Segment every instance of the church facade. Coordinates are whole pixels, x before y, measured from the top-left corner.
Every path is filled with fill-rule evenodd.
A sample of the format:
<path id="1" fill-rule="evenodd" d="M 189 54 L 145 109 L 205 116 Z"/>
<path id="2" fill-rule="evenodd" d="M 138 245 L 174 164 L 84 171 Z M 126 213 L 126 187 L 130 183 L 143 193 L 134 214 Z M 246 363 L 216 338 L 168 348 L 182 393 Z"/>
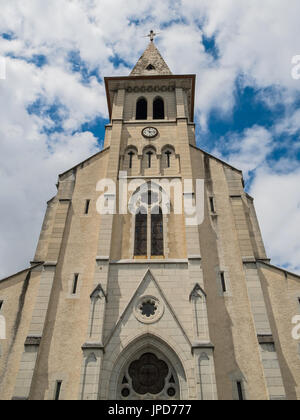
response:
<path id="1" fill-rule="evenodd" d="M 6 337 L 0 341 L 0 399 L 28 400 L 127 400 L 142 399 L 171 400 L 248 400 L 300 399 L 300 342 L 292 334 L 294 317 L 300 314 L 300 277 L 272 265 L 266 254 L 252 198 L 245 192 L 242 172 L 197 147 L 195 139 L 194 109 L 195 75 L 173 75 L 157 49 L 152 36 L 149 45 L 128 77 L 107 77 L 105 81 L 110 121 L 107 125 L 103 150 L 59 176 L 56 196 L 49 201 L 35 256 L 30 268 L 0 281 L 0 313 L 6 321 Z M 198 183 L 204 217 L 196 221 L 182 210 L 188 202 L 195 207 Z"/>

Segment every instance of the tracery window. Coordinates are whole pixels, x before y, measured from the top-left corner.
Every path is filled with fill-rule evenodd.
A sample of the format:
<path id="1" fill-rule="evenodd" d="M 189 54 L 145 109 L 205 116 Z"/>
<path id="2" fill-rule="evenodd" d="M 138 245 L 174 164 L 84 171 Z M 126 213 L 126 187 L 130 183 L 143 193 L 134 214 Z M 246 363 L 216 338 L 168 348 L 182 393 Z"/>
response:
<path id="1" fill-rule="evenodd" d="M 169 399 L 174 399 L 179 397 L 179 387 L 175 372 L 167 361 L 163 360 L 155 354 L 151 352 L 146 352 L 137 359 L 130 363 L 121 376 L 120 393 L 122 399 L 138 399 L 142 398 Z"/>
<path id="2" fill-rule="evenodd" d="M 133 202 L 137 200 L 139 204 L 135 204 L 136 206 L 134 211 L 135 215 L 134 246 L 134 256 L 139 257 L 144 257 L 146 258 L 164 256 L 164 219 L 161 204 L 161 192 L 158 186 L 151 188 L 149 184 L 144 184 L 144 186 L 136 191 L 132 198 L 134 197 Z"/>

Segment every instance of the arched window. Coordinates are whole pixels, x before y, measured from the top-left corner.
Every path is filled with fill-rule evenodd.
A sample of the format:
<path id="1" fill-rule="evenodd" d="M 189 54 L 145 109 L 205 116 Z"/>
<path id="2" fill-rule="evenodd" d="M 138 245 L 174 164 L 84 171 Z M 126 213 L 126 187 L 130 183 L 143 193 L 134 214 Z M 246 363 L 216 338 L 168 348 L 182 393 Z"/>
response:
<path id="1" fill-rule="evenodd" d="M 153 147 L 146 146 L 143 150 L 143 163 L 142 165 L 143 169 L 150 169 L 152 168 L 154 170 L 158 169 L 157 166 L 158 161 L 157 160 L 157 153 L 155 148 Z"/>
<path id="2" fill-rule="evenodd" d="M 133 169 L 137 167 L 137 161 L 138 155 L 137 157 L 138 152 L 137 148 L 134 146 L 131 145 L 127 147 L 124 154 L 123 169 L 126 170 L 130 169 L 129 170 Z"/>
<path id="3" fill-rule="evenodd" d="M 134 255 L 137 256 L 143 256 L 147 257 L 147 214 L 145 209 L 143 207 L 143 211 L 135 215 L 135 244 Z"/>
<path id="4" fill-rule="evenodd" d="M 172 168 L 174 171 L 176 167 L 175 164 L 176 159 L 175 150 L 171 145 L 167 145 L 162 149 L 161 168 L 162 170 Z"/>
<path id="5" fill-rule="evenodd" d="M 137 101 L 136 108 L 136 120 L 146 120 L 147 118 L 147 102 L 145 98 L 141 98 Z"/>
<path id="6" fill-rule="evenodd" d="M 148 162 L 148 168 L 151 168 L 152 161 L 152 157 L 154 153 L 152 151 L 148 151 L 146 154 L 148 159 L 147 158 Z"/>
<path id="7" fill-rule="evenodd" d="M 135 226 L 134 249 L 134 257 L 141 257 L 150 258 L 151 256 L 160 257 L 164 256 L 164 235 L 162 204 L 162 195 L 163 193 L 161 188 L 158 184 L 145 183 L 133 194 L 129 202 L 129 207 L 135 214 Z M 168 206 L 167 202 L 163 205 Z M 166 196 L 163 201 L 166 202 Z"/>
<path id="8" fill-rule="evenodd" d="M 164 255 L 163 238 L 163 217 L 162 212 L 160 207 L 159 209 L 156 207 L 152 210 L 151 215 L 151 255 L 154 256 L 160 256 Z"/>
<path id="9" fill-rule="evenodd" d="M 171 158 L 172 152 L 169 150 L 168 149 L 165 153 L 166 161 L 166 167 L 169 168 L 170 168 L 171 164 Z"/>
<path id="10" fill-rule="evenodd" d="M 133 151 L 131 151 L 128 153 L 129 161 L 129 169 L 132 169 L 133 157 L 135 154 Z"/>
<path id="11" fill-rule="evenodd" d="M 164 106 L 164 102 L 162 98 L 156 98 L 153 103 L 153 119 L 164 119 L 165 117 Z"/>

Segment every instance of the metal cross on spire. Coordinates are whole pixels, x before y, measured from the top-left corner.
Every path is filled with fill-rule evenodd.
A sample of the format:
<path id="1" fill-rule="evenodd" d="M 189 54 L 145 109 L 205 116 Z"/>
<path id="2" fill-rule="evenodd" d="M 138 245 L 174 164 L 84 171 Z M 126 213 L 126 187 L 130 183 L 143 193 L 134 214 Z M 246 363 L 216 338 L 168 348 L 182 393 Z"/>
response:
<path id="1" fill-rule="evenodd" d="M 156 33 L 152 30 L 150 30 L 150 33 L 145 37 L 149 37 L 151 42 L 153 42 L 155 36 L 156 36 L 160 33 Z"/>

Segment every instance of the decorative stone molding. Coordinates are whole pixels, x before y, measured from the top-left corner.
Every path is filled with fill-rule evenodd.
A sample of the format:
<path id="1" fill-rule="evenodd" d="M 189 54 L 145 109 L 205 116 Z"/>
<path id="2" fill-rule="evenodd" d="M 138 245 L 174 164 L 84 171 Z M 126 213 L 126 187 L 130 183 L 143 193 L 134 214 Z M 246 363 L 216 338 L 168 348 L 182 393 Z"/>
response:
<path id="1" fill-rule="evenodd" d="M 164 312 L 164 306 L 161 300 L 155 297 L 151 296 L 142 296 L 137 302 L 134 309 L 134 313 L 136 318 L 141 322 L 147 324 L 153 323 L 158 321 L 162 316 Z"/>
<path id="2" fill-rule="evenodd" d="M 195 349 L 210 349 L 214 350 L 215 346 L 210 342 L 194 342 L 192 345 L 192 351 L 193 353 Z"/>
<path id="3" fill-rule="evenodd" d="M 82 350 L 96 350 L 96 349 L 100 350 L 104 350 L 104 345 L 101 343 L 89 343 L 87 342 L 82 345 Z"/>

